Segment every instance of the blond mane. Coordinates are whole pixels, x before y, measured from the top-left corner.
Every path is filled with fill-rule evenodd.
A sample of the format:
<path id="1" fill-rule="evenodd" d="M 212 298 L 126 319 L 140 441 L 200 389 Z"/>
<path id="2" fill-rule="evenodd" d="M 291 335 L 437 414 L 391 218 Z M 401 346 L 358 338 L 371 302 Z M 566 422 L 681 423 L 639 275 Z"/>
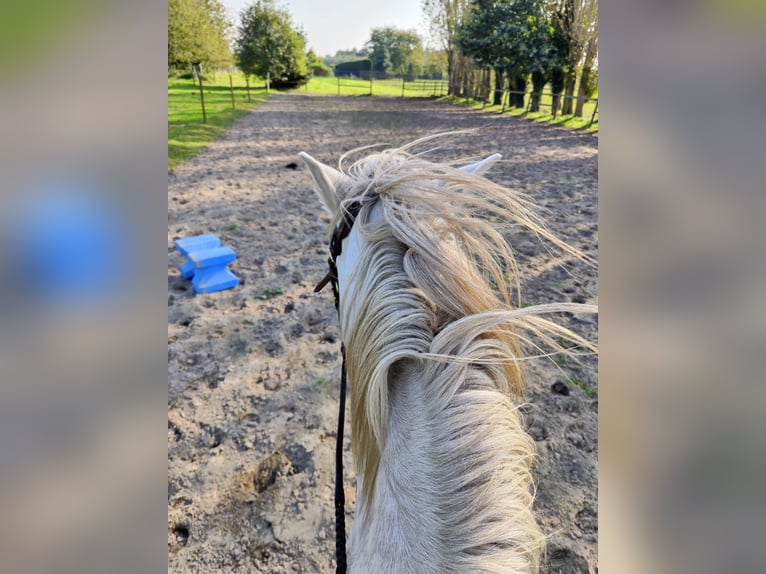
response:
<path id="1" fill-rule="evenodd" d="M 534 457 L 534 443 L 525 431 L 517 408 L 524 393 L 524 361 L 530 357 L 595 350 L 590 343 L 544 316 L 556 312 L 595 312 L 594 306 L 559 303 L 522 308 L 516 260 L 501 231 L 509 225 L 519 225 L 573 255 L 586 258 L 550 234 L 529 200 L 522 194 L 452 166 L 428 162 L 411 150 L 422 142 L 374 153 L 352 164 L 337 190 L 342 209 L 357 200 L 363 205 L 354 225 L 366 242 L 353 274 L 353 299 L 341 292 L 341 331 L 346 344 L 353 451 L 360 485 L 356 520 L 373 521 L 377 481 L 382 477 L 391 492 L 413 487 L 399 481 L 395 458 L 386 463 L 386 445 L 394 415 L 391 408 L 401 379 L 417 384 L 423 405 L 422 422 L 395 423 L 421 425 L 411 431 L 421 433 L 427 446 L 413 464 L 428 486 L 423 503 L 409 518 L 405 509 L 399 520 L 428 520 L 431 527 L 416 543 L 429 558 L 421 565 L 426 572 L 537 572 L 545 542 L 532 513 L 533 491 L 530 467 Z M 371 220 L 372 207 L 378 202 L 381 216 Z M 402 557 L 388 557 L 392 571 Z"/>

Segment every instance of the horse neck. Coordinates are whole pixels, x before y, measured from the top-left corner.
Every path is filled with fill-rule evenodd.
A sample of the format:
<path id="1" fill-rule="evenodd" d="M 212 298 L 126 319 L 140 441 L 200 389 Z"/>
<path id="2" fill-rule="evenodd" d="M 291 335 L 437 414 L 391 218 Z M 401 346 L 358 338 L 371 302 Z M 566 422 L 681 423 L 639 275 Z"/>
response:
<path id="1" fill-rule="evenodd" d="M 454 354 L 458 349 L 434 347 L 434 324 L 442 313 L 442 305 L 426 304 L 423 294 L 434 303 L 441 285 L 431 285 L 423 278 L 418 290 L 403 269 L 404 245 L 388 234 L 377 238 L 371 250 L 355 223 L 338 259 L 341 329 L 347 351 L 352 439 L 357 466 L 357 515 L 349 542 L 349 564 L 364 572 L 389 572 L 405 570 L 416 572 L 536 572 L 543 541 L 532 514 L 531 477 L 529 467 L 533 454 L 533 441 L 524 431 L 509 392 L 514 386 L 502 366 L 490 367 L 486 363 L 510 352 L 503 338 L 489 340 L 482 334 L 491 329 L 479 329 L 471 336 L 453 328 L 454 341 L 469 361 L 441 363 L 421 360 L 422 353 Z M 472 296 L 465 280 L 454 288 L 464 297 Z M 359 223 L 364 224 L 366 215 L 363 209 Z"/>
<path id="2" fill-rule="evenodd" d="M 435 485 L 432 477 L 434 469 L 427 455 L 431 446 L 427 430 L 430 423 L 423 418 L 426 411 L 426 396 L 413 361 L 400 361 L 389 377 L 390 413 L 385 446 L 381 454 L 372 501 L 368 508 L 362 496 L 363 486 L 363 472 L 357 478 L 357 511 L 350 538 L 349 555 L 352 568 L 356 566 L 362 571 L 378 572 L 395 571 L 406 563 L 408 571 L 427 573 L 445 571 L 439 568 L 444 551 L 440 540 L 426 534 L 439 532 L 438 517 L 432 491 Z"/>
<path id="3" fill-rule="evenodd" d="M 350 560 L 364 571 L 396 571 L 406 564 L 409 572 L 535 572 L 542 539 L 531 512 L 529 465 L 532 452 L 531 440 L 523 430 L 517 412 L 484 372 L 469 368 L 464 387 L 444 410 L 435 408 L 433 381 L 412 359 L 396 364 L 389 377 L 390 412 L 386 443 L 382 453 L 372 503 L 368 509 L 357 500 L 357 516 L 351 533 Z M 466 371 L 457 367 L 452 374 Z"/>

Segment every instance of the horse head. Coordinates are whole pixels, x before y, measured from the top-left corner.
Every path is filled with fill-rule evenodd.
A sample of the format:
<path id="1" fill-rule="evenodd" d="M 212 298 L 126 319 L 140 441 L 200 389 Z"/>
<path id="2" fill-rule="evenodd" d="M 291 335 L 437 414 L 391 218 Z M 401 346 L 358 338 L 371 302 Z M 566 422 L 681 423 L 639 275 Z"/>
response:
<path id="1" fill-rule="evenodd" d="M 346 206 L 367 196 L 366 203 L 371 204 L 368 223 L 373 223 L 380 220 L 381 206 L 368 186 L 360 193 L 359 186 L 354 184 L 350 176 L 317 160 L 305 152 L 300 152 L 299 155 L 308 167 L 316 184 L 314 188 L 322 206 L 333 218 L 335 227 L 345 219 L 350 226 L 350 230 L 342 240 L 340 251 L 336 261 L 339 291 L 341 295 L 340 301 L 354 301 L 353 291 L 352 272 L 357 269 L 360 256 L 367 243 L 358 226 L 353 226 L 354 222 Z M 481 176 L 502 158 L 501 154 L 495 153 L 479 161 L 468 164 L 457 169 L 461 172 Z M 377 163 L 373 156 L 367 160 L 373 165 Z M 369 179 L 374 180 L 374 173 L 368 173 Z M 343 303 L 341 303 L 340 314 L 345 316 L 341 310 Z"/>

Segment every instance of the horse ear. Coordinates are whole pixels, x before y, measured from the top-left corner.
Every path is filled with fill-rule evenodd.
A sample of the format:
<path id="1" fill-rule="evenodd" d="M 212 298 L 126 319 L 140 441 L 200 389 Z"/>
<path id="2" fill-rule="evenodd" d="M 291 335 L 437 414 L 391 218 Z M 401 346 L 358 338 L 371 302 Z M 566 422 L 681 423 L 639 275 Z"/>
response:
<path id="1" fill-rule="evenodd" d="M 459 168 L 460 171 L 482 175 L 490 169 L 496 162 L 502 158 L 502 155 L 496 153 L 478 162 L 467 165 Z"/>
<path id="2" fill-rule="evenodd" d="M 340 201 L 336 190 L 338 185 L 343 178 L 343 174 L 339 171 L 318 161 L 308 154 L 301 151 L 298 155 L 307 164 L 318 187 L 315 190 L 324 208 L 334 215 L 340 210 Z"/>

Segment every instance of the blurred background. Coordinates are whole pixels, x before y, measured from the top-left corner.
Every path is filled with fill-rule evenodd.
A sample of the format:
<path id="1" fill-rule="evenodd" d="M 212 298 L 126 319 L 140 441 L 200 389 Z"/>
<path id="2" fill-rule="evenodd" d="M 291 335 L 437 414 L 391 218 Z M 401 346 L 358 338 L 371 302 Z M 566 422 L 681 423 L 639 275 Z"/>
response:
<path id="1" fill-rule="evenodd" d="M 5 0 L 0 6 L 0 430 L 0 570 L 4 572 L 161 572 L 165 560 L 166 484 L 166 292 L 166 6 L 162 3 L 77 0 Z"/>
<path id="2" fill-rule="evenodd" d="M 156 572 L 166 562 L 166 363 L 167 7 L 164 3 L 73 0 L 7 0 L 0 5 L 0 507 L 0 560 L 2 572 Z M 761 360 L 766 347 L 764 188 L 764 124 L 760 98 L 766 79 L 763 4 L 751 1 L 631 3 L 624 0 L 603 5 L 600 14 L 600 271 L 600 566 L 603 572 L 763 572 L 765 425 L 766 388 Z"/>
<path id="3" fill-rule="evenodd" d="M 599 192 L 600 240 L 600 410 L 599 493 L 600 565 L 604 572 L 765 572 L 766 561 L 760 547 L 766 525 L 764 495 L 766 379 L 762 363 L 766 330 L 764 201 L 764 115 L 758 96 L 764 88 L 764 5 L 756 2 L 620 2 L 601 5 L 601 108 Z"/>

